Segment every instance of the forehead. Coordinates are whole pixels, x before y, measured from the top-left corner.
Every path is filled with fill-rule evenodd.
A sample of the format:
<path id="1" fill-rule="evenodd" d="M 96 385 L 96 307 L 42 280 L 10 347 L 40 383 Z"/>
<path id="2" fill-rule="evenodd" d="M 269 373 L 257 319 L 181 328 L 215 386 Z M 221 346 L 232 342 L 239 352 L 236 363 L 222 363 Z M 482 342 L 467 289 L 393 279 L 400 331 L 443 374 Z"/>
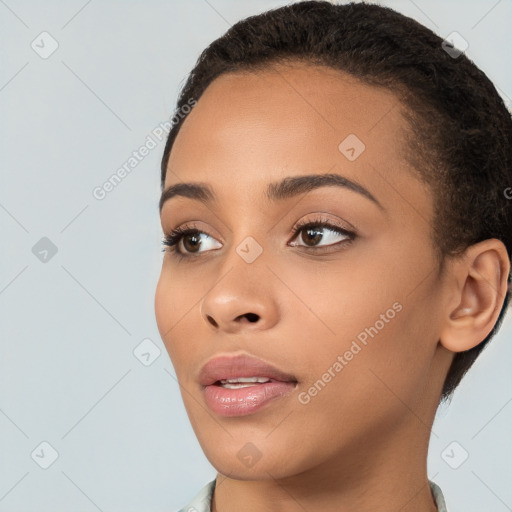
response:
<path id="1" fill-rule="evenodd" d="M 406 170 L 408 166 L 403 156 L 405 133 L 409 129 L 401 114 L 403 107 L 395 95 L 388 90 L 364 84 L 352 76 L 327 67 L 297 63 L 292 65 L 276 65 L 269 69 L 252 72 L 235 72 L 221 75 L 210 84 L 184 122 L 178 134 L 169 158 L 165 187 L 184 181 L 197 181 L 211 183 L 220 196 L 255 194 L 259 189 L 263 197 L 267 184 L 291 175 L 335 172 L 362 184 L 377 196 L 385 180 L 408 188 L 410 193 L 424 194 L 423 186 Z"/>

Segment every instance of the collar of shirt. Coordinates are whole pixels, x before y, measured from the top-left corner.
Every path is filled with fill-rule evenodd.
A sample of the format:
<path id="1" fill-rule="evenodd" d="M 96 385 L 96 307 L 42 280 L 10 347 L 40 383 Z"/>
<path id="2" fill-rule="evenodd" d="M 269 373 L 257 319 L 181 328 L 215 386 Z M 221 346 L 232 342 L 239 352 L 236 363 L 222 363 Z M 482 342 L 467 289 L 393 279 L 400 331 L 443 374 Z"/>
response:
<path id="1" fill-rule="evenodd" d="M 216 478 L 214 480 L 205 485 L 193 499 L 183 508 L 177 512 L 211 512 L 211 504 L 215 486 Z M 429 480 L 429 482 L 433 498 L 436 504 L 438 512 L 448 512 L 446 506 L 444 497 L 441 488 L 435 483 Z"/>

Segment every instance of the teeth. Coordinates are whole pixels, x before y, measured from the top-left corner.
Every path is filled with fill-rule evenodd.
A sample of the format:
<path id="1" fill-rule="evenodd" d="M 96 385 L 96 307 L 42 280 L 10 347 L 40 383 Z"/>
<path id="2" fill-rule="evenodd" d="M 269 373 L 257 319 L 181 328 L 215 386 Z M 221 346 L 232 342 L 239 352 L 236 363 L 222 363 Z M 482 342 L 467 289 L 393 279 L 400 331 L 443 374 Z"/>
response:
<path id="1" fill-rule="evenodd" d="M 219 381 L 222 383 L 253 383 L 257 382 L 261 383 L 270 381 L 270 379 L 269 378 L 259 377 L 252 377 L 244 378 L 240 377 L 242 378 L 230 379 L 224 379 Z"/>
<path id="2" fill-rule="evenodd" d="M 259 377 L 250 377 L 248 378 L 226 379 L 220 380 L 220 386 L 229 389 L 237 389 L 245 387 L 250 387 L 257 383 L 263 383 L 271 381 L 269 378 Z"/>
<path id="3" fill-rule="evenodd" d="M 221 383 L 221 387 L 229 389 L 238 389 L 248 387 L 254 387 L 254 384 L 256 383 L 243 383 L 235 384 L 225 383 Z"/>

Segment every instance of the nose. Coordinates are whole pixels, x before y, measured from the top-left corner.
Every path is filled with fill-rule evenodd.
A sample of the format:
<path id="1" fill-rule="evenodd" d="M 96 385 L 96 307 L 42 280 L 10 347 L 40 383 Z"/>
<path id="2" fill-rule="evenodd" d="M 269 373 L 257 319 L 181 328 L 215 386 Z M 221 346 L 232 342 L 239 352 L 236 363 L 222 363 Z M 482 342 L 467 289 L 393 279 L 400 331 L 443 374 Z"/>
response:
<path id="1" fill-rule="evenodd" d="M 278 321 L 280 313 L 278 303 L 276 299 L 276 280 L 272 273 L 263 265 L 259 265 L 257 270 L 253 263 L 249 264 L 243 262 L 236 265 L 229 270 L 224 275 L 203 298 L 200 305 L 201 316 L 211 329 L 228 333 L 235 333 L 245 330 L 264 330 L 272 328 Z"/>

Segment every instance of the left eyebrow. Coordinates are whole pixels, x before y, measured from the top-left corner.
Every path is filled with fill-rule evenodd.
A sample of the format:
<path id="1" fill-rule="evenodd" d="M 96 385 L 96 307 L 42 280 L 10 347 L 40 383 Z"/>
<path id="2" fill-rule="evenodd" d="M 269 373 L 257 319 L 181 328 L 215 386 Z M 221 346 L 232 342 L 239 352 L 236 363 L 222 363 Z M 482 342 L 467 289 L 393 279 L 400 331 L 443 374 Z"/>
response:
<path id="1" fill-rule="evenodd" d="M 381 210 L 385 211 L 384 207 L 380 203 L 368 190 L 361 185 L 341 175 L 332 173 L 316 175 L 316 174 L 311 175 L 289 176 L 278 182 L 270 183 L 267 188 L 266 195 L 267 199 L 274 201 L 284 200 L 315 189 L 327 186 L 342 187 L 357 193 L 368 199 L 378 206 Z M 162 194 L 159 203 L 159 208 L 160 214 L 165 202 L 174 197 L 180 196 L 190 198 L 207 204 L 212 202 L 216 202 L 217 198 L 215 193 L 209 185 L 201 182 L 193 183 L 179 183 L 169 186 Z"/>

